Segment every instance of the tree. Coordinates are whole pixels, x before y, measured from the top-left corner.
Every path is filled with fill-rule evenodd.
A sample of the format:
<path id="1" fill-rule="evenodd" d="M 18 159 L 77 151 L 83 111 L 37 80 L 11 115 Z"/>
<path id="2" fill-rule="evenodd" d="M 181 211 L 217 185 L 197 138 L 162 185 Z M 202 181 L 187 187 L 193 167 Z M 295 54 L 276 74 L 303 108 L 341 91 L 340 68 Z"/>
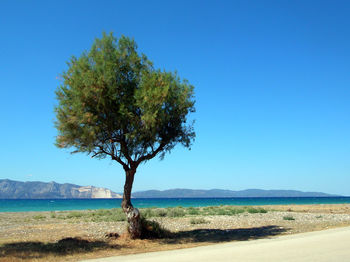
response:
<path id="1" fill-rule="evenodd" d="M 123 197 L 121 206 L 127 217 L 128 223 L 128 230 L 132 238 L 139 238 L 141 234 L 141 227 L 140 212 L 131 204 L 131 194 L 135 173 L 140 164 L 158 156 L 162 159 L 177 143 L 190 148 L 195 136 L 193 128 L 193 121 L 189 123 L 187 118 L 188 114 L 195 111 L 194 104 L 194 87 L 185 80 L 181 80 L 176 73 L 157 70 L 153 67 L 153 63 L 143 54 L 138 54 L 136 43 L 130 38 L 123 36 L 117 40 L 112 33 L 108 35 L 104 33 L 102 39 L 96 39 L 89 52 L 85 52 L 78 58 L 73 56 L 68 63 L 68 70 L 62 73 L 62 84 L 56 89 L 56 97 L 59 103 L 55 108 L 56 117 L 55 126 L 59 132 L 56 138 L 56 145 L 60 148 L 75 148 L 74 152 L 82 152 L 97 158 L 109 158 L 121 164 L 126 174 Z"/>

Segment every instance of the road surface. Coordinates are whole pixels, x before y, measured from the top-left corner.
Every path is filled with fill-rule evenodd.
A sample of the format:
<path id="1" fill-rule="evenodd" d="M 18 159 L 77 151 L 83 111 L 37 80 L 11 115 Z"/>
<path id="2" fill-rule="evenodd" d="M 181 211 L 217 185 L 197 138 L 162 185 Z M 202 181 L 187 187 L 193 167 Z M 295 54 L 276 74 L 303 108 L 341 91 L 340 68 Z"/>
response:
<path id="1" fill-rule="evenodd" d="M 253 262 L 257 261 L 262 262 L 266 262 L 281 261 L 286 262 L 290 261 L 297 262 L 309 262 L 313 261 L 322 262 L 346 262 L 350 262 L 350 226 L 344 228 L 340 228 L 314 232 L 276 237 L 269 239 L 254 240 L 241 242 L 234 242 L 184 249 L 139 254 L 113 257 L 99 259 L 85 260 L 91 262 L 183 262 L 192 261 L 209 262 L 246 261 Z"/>

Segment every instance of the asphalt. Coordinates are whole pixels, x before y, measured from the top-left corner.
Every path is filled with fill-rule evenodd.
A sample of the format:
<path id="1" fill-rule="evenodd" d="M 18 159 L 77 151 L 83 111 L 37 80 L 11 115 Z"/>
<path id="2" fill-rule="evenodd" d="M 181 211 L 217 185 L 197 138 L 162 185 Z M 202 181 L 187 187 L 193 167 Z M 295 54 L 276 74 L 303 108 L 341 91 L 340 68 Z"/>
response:
<path id="1" fill-rule="evenodd" d="M 245 261 L 253 262 L 257 261 L 262 262 L 267 262 L 282 261 L 287 262 L 291 261 L 296 262 L 310 262 L 314 261 L 321 262 L 350 262 L 350 227 L 345 227 L 314 232 L 275 237 L 270 239 L 264 239 L 239 242 L 234 242 L 184 249 L 139 254 L 96 259 L 85 261 L 94 262 L 182 262 L 193 261 L 208 262 Z"/>

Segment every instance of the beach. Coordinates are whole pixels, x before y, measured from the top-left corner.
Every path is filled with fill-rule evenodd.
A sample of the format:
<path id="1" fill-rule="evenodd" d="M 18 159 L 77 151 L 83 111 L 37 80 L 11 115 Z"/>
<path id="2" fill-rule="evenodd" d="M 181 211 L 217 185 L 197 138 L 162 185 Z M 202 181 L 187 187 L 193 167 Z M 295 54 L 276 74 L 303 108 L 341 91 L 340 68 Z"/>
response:
<path id="1" fill-rule="evenodd" d="M 18 261 L 22 260 L 49 261 L 74 261 L 85 259 L 156 251 L 177 249 L 235 241 L 242 241 L 275 237 L 281 235 L 289 235 L 340 227 L 350 226 L 350 204 L 337 204 L 331 205 L 326 204 L 322 205 L 291 205 L 248 207 L 226 206 L 197 208 L 149 209 L 141 209 L 141 213 L 145 215 L 149 221 L 155 221 L 163 228 L 167 229 L 172 235 L 161 239 L 152 239 L 130 240 L 125 233 L 126 229 L 126 223 L 118 210 L 101 210 L 42 212 L 0 212 L 0 261 Z"/>

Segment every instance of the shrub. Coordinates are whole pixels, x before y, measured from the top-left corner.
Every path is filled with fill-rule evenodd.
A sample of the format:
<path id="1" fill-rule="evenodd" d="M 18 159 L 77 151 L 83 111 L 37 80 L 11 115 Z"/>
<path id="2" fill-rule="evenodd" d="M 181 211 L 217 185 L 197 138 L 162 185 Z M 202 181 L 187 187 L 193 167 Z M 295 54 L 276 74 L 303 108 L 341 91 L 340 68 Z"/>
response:
<path id="1" fill-rule="evenodd" d="M 113 214 L 115 210 L 119 210 L 118 209 L 106 210 L 108 209 L 101 209 L 94 211 L 93 216 L 109 216 Z M 111 211 L 113 210 L 113 212 Z"/>
<path id="2" fill-rule="evenodd" d="M 295 220 L 295 218 L 291 216 L 285 216 L 284 215 L 283 220 L 289 220 L 290 221 Z"/>
<path id="3" fill-rule="evenodd" d="M 37 220 L 41 220 L 46 218 L 46 216 L 42 215 L 38 214 L 40 215 L 35 215 L 34 214 L 33 219 Z"/>
<path id="4" fill-rule="evenodd" d="M 220 209 L 216 211 L 216 214 L 219 215 L 229 215 L 230 214 L 228 210 L 222 209 Z"/>
<path id="5" fill-rule="evenodd" d="M 190 224 L 194 225 L 197 224 L 204 224 L 209 222 L 207 221 L 203 218 L 193 218 L 190 220 Z"/>
<path id="6" fill-rule="evenodd" d="M 236 208 L 234 207 L 230 209 L 230 214 L 232 215 L 236 215 L 242 213 L 243 213 L 246 211 L 242 208 Z"/>
<path id="7" fill-rule="evenodd" d="M 85 215 L 83 214 L 85 213 L 79 212 L 73 211 L 75 212 L 71 212 L 67 214 L 66 218 L 70 218 L 68 219 L 75 218 L 79 218 Z"/>
<path id="8" fill-rule="evenodd" d="M 266 210 L 262 208 L 260 208 L 248 207 L 247 210 L 248 213 L 267 213 L 267 210 Z"/>
<path id="9" fill-rule="evenodd" d="M 92 216 L 92 221 L 95 222 L 102 222 L 102 221 L 106 222 L 125 221 L 126 219 L 126 217 L 122 210 L 119 208 L 117 209 L 105 210 L 91 213 L 90 216 Z"/>
<path id="10" fill-rule="evenodd" d="M 107 222 L 122 221 L 126 221 L 126 218 L 125 214 L 120 212 L 117 212 L 113 214 L 104 218 L 103 220 Z"/>
<path id="11" fill-rule="evenodd" d="M 216 215 L 217 213 L 217 209 L 216 211 L 215 207 L 204 207 L 202 210 L 202 214 L 205 215 Z"/>
<path id="12" fill-rule="evenodd" d="M 162 238 L 166 238 L 171 236 L 171 232 L 161 226 L 158 222 L 150 220 L 148 220 L 145 218 L 141 216 L 141 221 L 142 229 L 141 238 L 143 239 Z"/>
<path id="13" fill-rule="evenodd" d="M 178 208 L 173 208 L 169 209 L 167 215 L 170 217 L 181 217 L 185 216 L 185 210 L 184 212 L 183 208 L 176 207 Z"/>
<path id="14" fill-rule="evenodd" d="M 198 208 L 190 207 L 187 209 L 187 213 L 190 215 L 198 215 L 200 212 Z"/>
<path id="15" fill-rule="evenodd" d="M 142 216 L 146 218 L 155 217 L 155 215 L 154 211 L 150 208 L 148 208 L 141 210 L 141 212 Z"/>
<path id="16" fill-rule="evenodd" d="M 168 213 L 166 209 L 156 209 L 154 212 L 155 216 L 158 217 L 166 217 Z"/>
<path id="17" fill-rule="evenodd" d="M 268 213 L 268 210 L 267 210 L 263 208 L 259 208 L 259 213 Z"/>

